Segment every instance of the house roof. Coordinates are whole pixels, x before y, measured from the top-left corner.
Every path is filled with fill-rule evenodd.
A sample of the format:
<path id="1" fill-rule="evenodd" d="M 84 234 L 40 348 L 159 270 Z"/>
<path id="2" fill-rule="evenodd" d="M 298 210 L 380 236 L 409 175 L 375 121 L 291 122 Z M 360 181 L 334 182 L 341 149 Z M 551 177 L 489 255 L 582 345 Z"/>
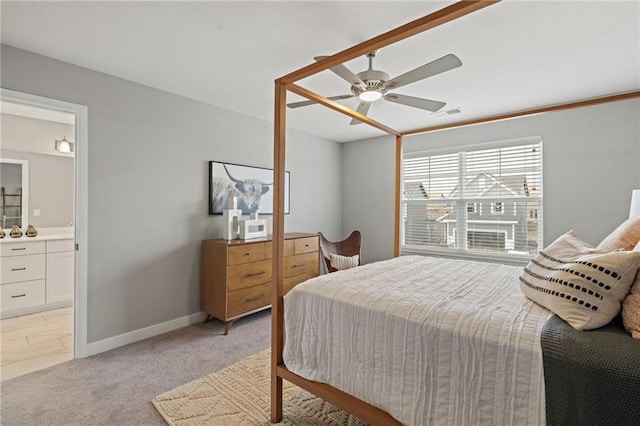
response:
<path id="1" fill-rule="evenodd" d="M 501 192 L 506 191 L 514 196 L 523 195 L 529 195 L 527 187 L 526 175 L 515 175 L 499 176 L 486 172 L 481 172 L 467 179 L 463 193 L 465 197 L 477 197 L 490 196 L 491 189 L 497 189 Z M 459 185 L 456 186 L 447 197 L 453 198 L 458 196 Z"/>

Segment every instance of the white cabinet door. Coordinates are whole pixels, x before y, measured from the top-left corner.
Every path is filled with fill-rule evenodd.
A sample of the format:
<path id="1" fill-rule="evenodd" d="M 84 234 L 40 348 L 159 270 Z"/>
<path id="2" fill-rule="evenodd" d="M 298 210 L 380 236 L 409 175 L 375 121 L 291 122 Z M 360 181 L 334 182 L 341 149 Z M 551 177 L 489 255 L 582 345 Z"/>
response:
<path id="1" fill-rule="evenodd" d="M 74 292 L 74 251 L 67 252 L 47 253 L 46 269 L 46 303 L 50 303 L 69 300 L 73 300 Z"/>

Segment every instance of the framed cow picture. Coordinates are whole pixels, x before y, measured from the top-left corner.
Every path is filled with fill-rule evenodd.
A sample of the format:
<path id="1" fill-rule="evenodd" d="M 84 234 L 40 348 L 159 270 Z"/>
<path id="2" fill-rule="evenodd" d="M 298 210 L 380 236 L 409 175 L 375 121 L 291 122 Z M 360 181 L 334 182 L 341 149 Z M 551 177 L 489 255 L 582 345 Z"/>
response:
<path id="1" fill-rule="evenodd" d="M 247 215 L 254 212 L 261 214 L 273 214 L 273 170 L 269 169 L 214 161 L 209 161 L 209 215 L 215 215 L 222 214 L 223 210 L 232 208 L 233 197 L 236 197 L 237 208 Z M 285 214 L 290 214 L 290 172 L 285 172 Z"/>

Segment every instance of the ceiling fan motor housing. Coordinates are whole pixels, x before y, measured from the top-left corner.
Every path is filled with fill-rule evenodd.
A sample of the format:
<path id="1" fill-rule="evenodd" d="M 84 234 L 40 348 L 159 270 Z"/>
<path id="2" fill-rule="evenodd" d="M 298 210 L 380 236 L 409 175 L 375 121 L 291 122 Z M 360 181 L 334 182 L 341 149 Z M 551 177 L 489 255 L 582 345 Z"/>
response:
<path id="1" fill-rule="evenodd" d="M 389 80 L 389 76 L 386 72 L 371 69 L 358 73 L 357 75 L 365 84 L 365 86 L 359 83 L 352 85 L 351 90 L 353 94 L 357 96 L 361 94 L 362 92 L 376 90 L 383 94 L 387 92 L 387 89 L 382 86 L 385 82 Z"/>

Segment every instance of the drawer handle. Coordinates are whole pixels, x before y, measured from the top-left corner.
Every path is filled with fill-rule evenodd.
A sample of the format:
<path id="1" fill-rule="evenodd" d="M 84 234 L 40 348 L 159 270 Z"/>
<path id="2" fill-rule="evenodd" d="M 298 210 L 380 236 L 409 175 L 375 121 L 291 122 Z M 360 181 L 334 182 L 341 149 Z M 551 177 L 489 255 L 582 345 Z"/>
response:
<path id="1" fill-rule="evenodd" d="M 17 271 L 26 270 L 26 267 L 21 267 L 23 268 L 13 268 L 10 270 L 14 271 Z"/>
<path id="2" fill-rule="evenodd" d="M 250 302 L 253 301 L 258 300 L 264 297 L 264 294 L 258 294 L 260 295 L 253 296 L 246 299 L 246 302 Z"/>
<path id="3" fill-rule="evenodd" d="M 23 248 L 12 248 L 12 251 L 21 251 L 26 250 L 26 247 L 21 247 Z"/>
<path id="4" fill-rule="evenodd" d="M 310 245 L 309 244 L 305 244 L 305 247 L 309 247 Z"/>
<path id="5" fill-rule="evenodd" d="M 244 256 L 250 256 L 250 254 L 251 253 L 248 252 L 244 253 Z"/>
<path id="6" fill-rule="evenodd" d="M 15 295 L 11 296 L 11 298 L 15 298 L 24 297 L 27 295 L 25 294 L 21 294 L 19 295 Z"/>
<path id="7" fill-rule="evenodd" d="M 293 266 L 294 268 L 301 267 L 305 266 L 306 264 L 307 263 L 303 263 L 299 264 L 294 264 Z"/>
<path id="8" fill-rule="evenodd" d="M 264 272 L 266 271 L 260 271 L 262 272 L 250 273 L 245 276 L 247 277 L 251 277 L 258 276 L 266 273 Z"/>

